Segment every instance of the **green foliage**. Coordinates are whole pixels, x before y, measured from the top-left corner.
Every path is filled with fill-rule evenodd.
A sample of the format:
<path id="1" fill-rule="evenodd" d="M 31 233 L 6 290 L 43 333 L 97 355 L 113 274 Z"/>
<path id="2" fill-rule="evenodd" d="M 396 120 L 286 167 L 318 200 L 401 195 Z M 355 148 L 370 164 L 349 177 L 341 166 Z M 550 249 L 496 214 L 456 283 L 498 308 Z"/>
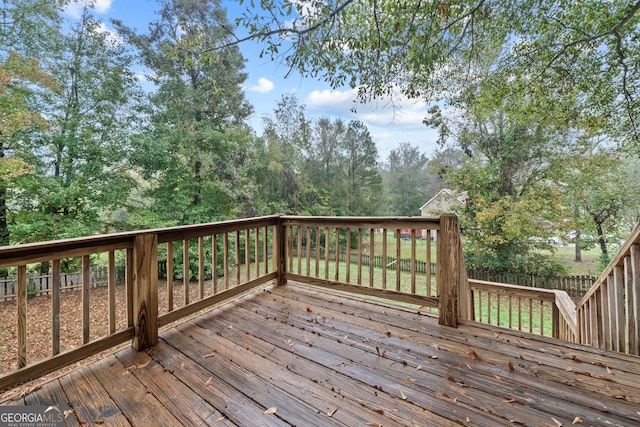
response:
<path id="1" fill-rule="evenodd" d="M 432 177 L 428 169 L 428 159 L 426 154 L 422 153 L 417 146 L 413 146 L 408 143 L 401 143 L 399 147 L 391 151 L 384 172 L 384 180 L 389 202 L 389 214 L 394 215 L 417 215 L 421 206 L 433 195 L 430 184 Z"/>
<path id="2" fill-rule="evenodd" d="M 116 22 L 121 34 L 140 52 L 141 58 L 157 88 L 151 97 L 152 106 L 149 125 L 143 134 L 134 139 L 131 160 L 146 183 L 140 202 L 134 213 L 136 223 L 171 225 L 198 223 L 234 217 L 246 210 L 244 204 L 249 197 L 245 192 L 248 188 L 246 174 L 254 155 L 252 137 L 244 122 L 251 112 L 241 88 L 246 76 L 242 71 L 245 62 L 236 46 L 230 46 L 225 12 L 218 1 L 176 1 L 162 2 L 158 20 L 150 24 L 149 34 L 138 34 Z"/>

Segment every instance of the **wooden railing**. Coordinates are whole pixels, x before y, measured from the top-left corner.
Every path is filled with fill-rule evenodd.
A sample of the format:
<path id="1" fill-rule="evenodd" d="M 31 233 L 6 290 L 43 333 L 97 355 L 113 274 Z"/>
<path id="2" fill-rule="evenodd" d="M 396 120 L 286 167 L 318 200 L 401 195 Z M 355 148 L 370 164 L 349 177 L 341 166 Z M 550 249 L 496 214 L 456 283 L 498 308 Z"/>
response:
<path id="1" fill-rule="evenodd" d="M 278 277 L 273 247 L 280 220 L 278 216 L 252 219 L 73 239 L 0 248 L 0 267 L 15 270 L 18 291 L 16 301 L 2 304 L 15 304 L 15 318 L 3 318 L 6 327 L 12 328 L 13 342 L 1 342 L 3 361 L 10 358 L 17 369 L 0 377 L 0 391 L 43 375 L 122 343 L 131 340 L 133 347 L 140 350 L 157 342 L 158 328 L 210 306 L 251 290 Z M 27 271 L 40 267 L 41 262 L 51 262 L 52 287 L 49 306 L 44 308 L 34 302 L 42 299 L 27 299 Z M 70 293 L 61 294 L 61 263 L 80 263 L 82 274 L 80 306 L 66 307 L 63 298 L 69 298 Z M 103 290 L 90 286 L 90 267 L 97 259 L 108 265 L 106 305 L 97 312 L 93 307 L 99 298 L 95 292 Z M 167 259 L 170 273 L 179 270 L 183 281 L 175 281 L 173 273 L 165 283 L 158 283 L 158 257 Z M 51 343 L 45 355 L 31 351 L 45 340 Z M 49 327 L 38 336 L 31 326 L 48 322 Z M 124 268 L 125 283 L 116 283 L 116 268 Z M 79 325 L 77 336 L 67 336 L 75 324 Z"/>
<path id="2" fill-rule="evenodd" d="M 596 283 L 577 305 L 577 328 L 578 342 L 605 349 L 637 355 L 640 355 L 640 343 L 638 323 L 640 316 L 640 224 L 638 224 L 618 253 L 603 272 Z"/>
<path id="3" fill-rule="evenodd" d="M 469 280 L 474 305 L 475 321 L 511 329 L 562 339 L 568 341 L 575 341 L 575 305 L 567 293 L 561 290 L 551 290 L 477 280 Z"/>
<path id="4" fill-rule="evenodd" d="M 140 350 L 156 344 L 160 327 L 269 283 L 283 284 L 289 279 L 417 304 L 438 311 L 441 324 L 456 327 L 459 318 L 472 318 L 473 306 L 467 284 L 457 219 L 453 214 L 438 218 L 341 218 L 274 216 L 181 227 L 97 236 L 0 248 L 0 268 L 7 268 L 16 276 L 17 294 L 15 304 L 14 321 L 3 319 L 13 330 L 3 349 L 4 360 L 12 360 L 16 369 L 0 377 L 0 391 L 33 379 L 130 340 L 134 348 Z M 50 300 L 47 307 L 42 307 L 42 297 L 27 299 L 27 272 L 45 268 L 41 263 L 49 263 L 51 278 Z M 80 300 L 77 306 L 68 307 L 65 303 L 71 292 L 61 294 L 61 265 L 81 265 Z M 108 265 L 106 296 L 94 293 L 105 289 L 91 286 L 91 266 L 97 263 Z M 364 267 L 361 261 L 365 250 L 371 256 L 395 253 L 394 260 L 377 272 L 374 262 Z M 357 254 L 357 262 L 334 260 L 340 248 Z M 394 265 L 408 247 L 411 269 L 400 268 Z M 32 350 L 44 341 L 50 341 L 50 348 L 43 355 Z M 166 267 L 166 282 L 159 279 L 158 266 L 160 260 Z M 50 325 L 45 331 L 31 330 L 36 323 Z M 418 258 L 425 260 L 425 272 L 416 268 Z M 124 273 L 124 282 L 116 282 L 116 270 Z M 79 327 L 76 336 L 69 332 L 76 323 Z M 105 299 L 104 308 L 95 307 Z M 418 238 L 424 231 L 426 238 Z"/>
<path id="5" fill-rule="evenodd" d="M 283 217 L 281 226 L 284 239 L 278 249 L 282 255 L 280 268 L 281 280 L 290 280 L 413 304 L 438 312 L 441 325 L 456 326 L 459 318 L 471 318 L 473 307 L 470 297 L 462 253 L 457 217 L 453 215 L 444 215 L 438 218 L 418 217 L 393 218 L 383 217 Z M 381 255 L 383 260 L 394 259 L 378 269 L 375 264 L 362 262 L 365 253 L 370 259 Z M 410 268 L 404 269 L 397 265 L 397 260 L 404 258 L 411 259 Z M 419 271 L 416 267 L 419 259 L 425 262 L 425 271 Z M 347 251 L 343 261 L 335 255 L 342 251 Z M 431 270 L 435 261 L 436 271 Z"/>

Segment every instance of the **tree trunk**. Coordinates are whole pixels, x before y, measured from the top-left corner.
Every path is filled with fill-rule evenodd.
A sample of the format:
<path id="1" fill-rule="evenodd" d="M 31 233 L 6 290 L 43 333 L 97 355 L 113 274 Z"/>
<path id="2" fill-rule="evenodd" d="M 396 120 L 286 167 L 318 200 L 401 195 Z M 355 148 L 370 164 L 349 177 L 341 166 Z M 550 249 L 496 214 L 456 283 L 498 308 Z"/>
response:
<path id="1" fill-rule="evenodd" d="M 7 205 L 6 201 L 7 195 L 7 190 L 6 185 L 0 178 L 0 246 L 6 246 L 10 244 L 10 237 L 7 220 Z M 5 158 L 4 148 L 4 144 L 0 141 L 0 159 Z"/>
<path id="2" fill-rule="evenodd" d="M 574 238 L 575 252 L 575 262 L 582 262 L 581 248 L 580 243 L 580 232 L 576 230 L 575 240 Z"/>

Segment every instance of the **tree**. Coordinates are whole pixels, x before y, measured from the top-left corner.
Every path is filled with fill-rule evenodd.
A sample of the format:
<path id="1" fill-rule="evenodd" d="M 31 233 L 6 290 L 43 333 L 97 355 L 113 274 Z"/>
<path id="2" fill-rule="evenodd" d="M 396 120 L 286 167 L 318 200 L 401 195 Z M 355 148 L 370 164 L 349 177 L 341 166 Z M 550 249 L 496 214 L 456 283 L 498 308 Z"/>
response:
<path id="1" fill-rule="evenodd" d="M 150 25 L 148 34 L 138 34 L 116 22 L 121 33 L 139 50 L 143 63 L 150 72 L 149 77 L 158 89 L 152 96 L 153 109 L 147 134 L 135 140 L 135 153 L 131 158 L 140 169 L 143 178 L 152 182 L 146 194 L 150 201 L 147 207 L 155 224 L 171 225 L 204 222 L 232 217 L 242 210 L 241 202 L 249 196 L 243 192 L 246 175 L 245 170 L 253 155 L 250 151 L 252 136 L 244 122 L 253 109 L 245 100 L 241 85 L 245 81 L 244 60 L 237 47 L 228 46 L 229 36 L 227 29 L 226 13 L 217 0 L 168 0 L 160 2 L 159 19 Z"/>
<path id="2" fill-rule="evenodd" d="M 596 144 L 586 144 L 585 149 L 576 155 L 571 161 L 564 177 L 564 186 L 567 203 L 574 207 L 574 214 L 569 227 L 575 233 L 574 240 L 576 247 L 576 258 L 580 257 L 578 250 L 597 245 L 600 250 L 602 267 L 606 266 L 610 260 L 610 248 L 625 237 L 636 219 L 633 210 L 635 204 L 638 187 L 637 174 L 629 174 L 629 168 L 634 162 L 608 149 L 600 147 Z"/>
<path id="3" fill-rule="evenodd" d="M 135 75 L 131 70 L 132 58 L 119 40 L 100 30 L 100 23 L 93 19 L 86 9 L 81 18 L 59 41 L 57 51 L 44 61 L 53 71 L 61 89 L 58 93 L 43 93 L 37 105 L 42 115 L 48 117 L 49 128 L 44 131 L 30 133 L 16 154 L 35 167 L 34 173 L 17 179 L 14 205 L 20 210 L 13 215 L 15 239 L 19 241 L 47 240 L 109 231 L 108 214 L 123 205 L 133 185 L 126 162 L 130 150 L 128 133 L 138 119 L 136 107 L 140 101 L 140 92 Z"/>
<path id="4" fill-rule="evenodd" d="M 425 153 L 420 152 L 418 147 L 405 142 L 400 144 L 398 148 L 391 151 L 388 157 L 387 163 L 383 167 L 383 179 L 390 205 L 390 213 L 394 215 L 417 215 L 421 206 L 427 201 L 428 195 L 427 189 L 430 181 L 428 170 L 428 159 Z"/>
<path id="5" fill-rule="evenodd" d="M 640 90 L 640 80 L 633 77 L 640 57 L 638 26 L 640 19 L 640 2 L 598 0 L 586 2 L 496 1 L 475 0 L 419 2 L 359 2 L 348 0 L 315 3 L 286 1 L 278 8 L 271 1 L 261 0 L 259 8 L 248 7 L 239 22 L 251 31 L 249 37 L 266 41 L 265 53 L 280 58 L 304 75 L 319 76 L 336 88 L 345 85 L 357 88 L 363 99 L 390 95 L 399 90 L 411 98 L 447 99 L 455 103 L 455 98 L 468 89 L 501 82 L 504 97 L 528 96 L 539 99 L 557 95 L 562 102 L 566 93 L 578 93 L 581 109 L 596 126 L 606 126 L 607 133 L 618 135 L 621 143 L 632 149 L 640 149 L 638 94 Z M 479 67 L 492 70 L 490 78 L 476 72 Z M 574 107 L 576 99 L 568 99 L 569 106 Z"/>
<path id="6" fill-rule="evenodd" d="M 343 149 L 346 162 L 346 180 L 348 184 L 347 201 L 347 215 L 372 215 L 379 210 L 378 205 L 381 199 L 382 180 L 378 170 L 377 157 L 377 149 L 364 123 L 357 121 L 350 121 L 344 140 Z"/>
<path id="7" fill-rule="evenodd" d="M 453 169 L 448 177 L 458 191 L 466 191 L 468 196 L 465 206 L 459 211 L 461 228 L 465 239 L 465 259 L 470 267 L 500 272 L 509 271 L 513 272 L 542 274 L 560 270 L 560 266 L 549 257 L 542 256 L 539 249 L 551 249 L 547 239 L 557 230 L 561 221 L 566 215 L 562 205 L 547 202 L 559 198 L 558 187 L 555 183 L 562 164 L 572 152 L 572 140 L 565 134 L 557 131 L 554 125 L 544 126 L 533 121 L 521 120 L 519 115 L 507 114 L 499 109 L 492 114 L 475 115 L 475 122 L 458 124 L 457 131 L 440 123 L 466 154 L 460 169 Z"/>
<path id="8" fill-rule="evenodd" d="M 56 40 L 60 26 L 59 10 L 65 2 L 35 0 L 15 1 L 4 1 L 1 8 L 3 18 L 0 22 L 0 115 L 2 119 L 0 123 L 0 246 L 11 244 L 8 217 L 10 191 L 14 184 L 14 180 L 32 171 L 34 167 L 14 155 L 15 151 L 24 141 L 24 132 L 34 128 L 45 129 L 48 125 L 46 119 L 33 108 L 32 101 L 37 90 L 55 91 L 59 88 L 50 73 L 42 68 L 36 58 L 49 49 L 51 40 Z"/>

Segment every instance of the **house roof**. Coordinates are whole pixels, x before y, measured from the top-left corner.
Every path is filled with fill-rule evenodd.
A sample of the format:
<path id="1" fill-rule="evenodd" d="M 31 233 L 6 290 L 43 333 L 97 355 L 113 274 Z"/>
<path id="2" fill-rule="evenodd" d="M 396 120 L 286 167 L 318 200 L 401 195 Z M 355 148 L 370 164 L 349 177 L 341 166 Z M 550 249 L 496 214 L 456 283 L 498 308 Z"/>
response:
<path id="1" fill-rule="evenodd" d="M 451 189 L 445 188 L 439 191 L 439 192 L 423 205 L 422 205 L 420 209 L 421 211 L 426 207 L 444 196 L 447 196 L 456 200 L 460 203 L 464 205 L 468 196 L 466 191 L 458 193 Z"/>

